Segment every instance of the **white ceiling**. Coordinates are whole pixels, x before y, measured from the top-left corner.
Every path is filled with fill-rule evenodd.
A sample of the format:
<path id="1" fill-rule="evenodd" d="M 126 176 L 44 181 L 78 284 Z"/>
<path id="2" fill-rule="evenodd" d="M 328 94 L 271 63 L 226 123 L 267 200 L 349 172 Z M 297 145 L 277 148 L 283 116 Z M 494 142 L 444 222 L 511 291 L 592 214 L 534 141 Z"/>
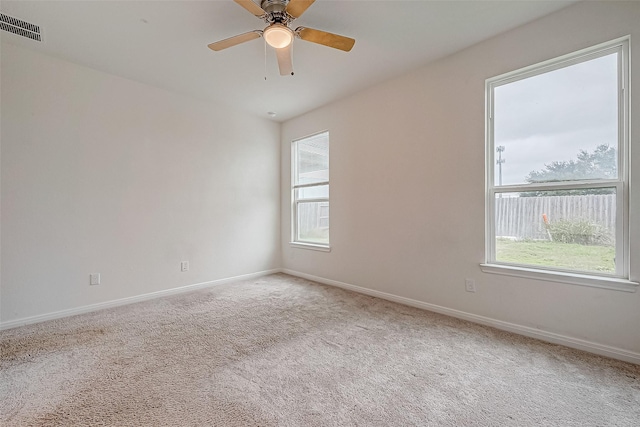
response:
<path id="1" fill-rule="evenodd" d="M 265 82 L 265 47 L 262 38 L 219 52 L 208 50 L 207 44 L 241 33 L 266 27 L 264 23 L 231 0 L 197 1 L 11 1 L 3 0 L 0 6 L 2 13 L 42 26 L 45 42 L 39 43 L 0 30 L 1 40 L 96 69 L 155 86 L 224 104 L 265 118 L 270 110 L 277 113 L 275 120 L 283 121 L 457 51 L 500 33 L 565 7 L 577 0 L 557 1 L 524 0 L 498 1 L 425 1 L 317 0 L 291 27 L 306 26 L 356 38 L 355 48 L 348 53 L 297 39 L 294 45 L 294 76 L 280 77 L 274 52 L 267 50 Z"/>

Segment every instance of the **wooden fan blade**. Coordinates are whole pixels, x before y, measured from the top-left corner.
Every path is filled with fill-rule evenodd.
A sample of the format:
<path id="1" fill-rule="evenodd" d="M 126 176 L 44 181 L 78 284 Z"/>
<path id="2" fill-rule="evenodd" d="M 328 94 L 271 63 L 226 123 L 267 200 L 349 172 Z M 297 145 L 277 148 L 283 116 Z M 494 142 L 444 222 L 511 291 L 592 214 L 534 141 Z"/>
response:
<path id="1" fill-rule="evenodd" d="M 313 4 L 315 0 L 291 0 L 287 5 L 285 11 L 294 18 L 298 18 L 300 16 Z"/>
<path id="2" fill-rule="evenodd" d="M 294 74 L 293 70 L 292 61 L 292 44 L 289 44 L 287 47 L 275 49 L 279 68 L 281 76 L 292 75 Z"/>
<path id="3" fill-rule="evenodd" d="M 301 39 L 307 41 L 323 45 L 344 51 L 349 52 L 355 44 L 355 40 L 351 38 L 319 30 L 303 27 L 298 27 L 295 32 Z"/>
<path id="4" fill-rule="evenodd" d="M 260 17 L 264 16 L 266 12 L 259 6 L 251 0 L 234 0 L 236 3 L 240 5 L 254 15 L 258 17 Z"/>
<path id="5" fill-rule="evenodd" d="M 256 30 L 250 32 L 249 32 L 209 44 L 208 47 L 213 50 L 218 51 L 255 39 L 262 37 L 262 31 Z"/>

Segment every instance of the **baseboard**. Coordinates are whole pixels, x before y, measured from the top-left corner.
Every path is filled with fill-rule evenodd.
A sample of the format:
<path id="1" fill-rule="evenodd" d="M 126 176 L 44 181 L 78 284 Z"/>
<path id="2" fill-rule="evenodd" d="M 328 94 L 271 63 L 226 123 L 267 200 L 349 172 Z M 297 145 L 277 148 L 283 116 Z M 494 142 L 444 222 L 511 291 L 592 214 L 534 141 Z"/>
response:
<path id="1" fill-rule="evenodd" d="M 173 295 L 243 280 L 249 280 L 280 272 L 331 286 L 337 287 L 430 311 L 454 317 L 484 325 L 553 343 L 636 364 L 640 364 L 640 353 L 600 344 L 559 334 L 473 314 L 404 297 L 325 278 L 287 269 L 274 269 L 200 283 L 171 289 L 84 306 L 0 323 L 0 330 L 4 330 L 22 326 L 99 310 L 121 306 L 166 296 Z"/>
<path id="2" fill-rule="evenodd" d="M 341 288 L 364 294 L 446 315 L 484 325 L 553 343 L 580 350 L 640 365 L 640 353 L 630 351 L 550 332 L 465 312 L 387 293 L 337 281 L 307 274 L 287 269 L 280 269 L 283 273 L 324 284 Z"/>
<path id="3" fill-rule="evenodd" d="M 264 271 L 237 276 L 194 284 L 125 298 L 59 311 L 0 323 L 0 330 L 4 330 L 22 326 L 71 316 L 130 304 L 166 296 L 173 295 L 210 287 L 243 280 L 249 280 L 267 275 L 281 272 L 281 269 L 273 269 Z"/>

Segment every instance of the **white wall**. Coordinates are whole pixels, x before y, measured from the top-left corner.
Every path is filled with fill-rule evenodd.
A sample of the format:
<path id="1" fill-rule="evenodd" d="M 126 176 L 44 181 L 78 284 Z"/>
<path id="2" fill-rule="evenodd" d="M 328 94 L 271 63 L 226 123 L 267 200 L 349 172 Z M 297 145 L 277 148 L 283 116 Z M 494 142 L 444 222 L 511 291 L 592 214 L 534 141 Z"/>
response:
<path id="1" fill-rule="evenodd" d="M 1 240 L 1 322 L 6 322 L 192 284 L 277 268 L 280 264 L 279 234 L 280 224 L 280 160 L 279 155 L 280 125 L 272 122 L 199 101 L 8 45 L 3 43 L 1 62 L 1 152 Z M 89 287 L 89 273 L 101 272 L 102 285 Z M 190 260 L 190 272 L 180 273 L 180 260 Z"/>
<path id="2" fill-rule="evenodd" d="M 632 183 L 631 198 L 632 278 L 637 281 L 640 277 L 640 2 L 583 2 L 520 28 L 508 32 L 404 76 L 284 123 L 282 131 L 282 230 L 283 266 L 287 269 L 469 313 L 640 354 L 640 294 L 481 273 L 479 265 L 484 259 L 484 79 L 629 34 L 632 38 L 633 75 L 632 136 Z M 331 227 L 331 253 L 326 253 L 290 247 L 290 140 L 326 129 L 330 131 Z M 465 293 L 464 278 L 476 278 L 478 293 Z"/>
<path id="3" fill-rule="evenodd" d="M 480 272 L 484 248 L 484 79 L 627 34 L 632 34 L 632 58 L 640 58 L 640 2 L 582 3 L 478 45 L 402 77 L 287 122 L 282 127 L 270 122 L 4 44 L 1 51 L 0 250 L 0 322 L 7 322 L 176 287 L 281 267 L 466 312 L 640 353 L 640 294 L 491 275 Z M 290 140 L 326 129 L 331 132 L 331 253 L 289 248 Z M 632 174 L 632 278 L 640 280 L 640 173 Z M 633 170 L 640 171 L 640 97 L 637 89 L 632 108 Z M 465 293 L 463 282 L 468 276 L 478 280 L 478 293 Z M 100 271 L 103 284 L 89 287 L 88 274 Z M 640 66 L 633 67 L 632 86 L 640 89 Z M 179 273 L 179 261 L 190 260 L 191 272 Z"/>

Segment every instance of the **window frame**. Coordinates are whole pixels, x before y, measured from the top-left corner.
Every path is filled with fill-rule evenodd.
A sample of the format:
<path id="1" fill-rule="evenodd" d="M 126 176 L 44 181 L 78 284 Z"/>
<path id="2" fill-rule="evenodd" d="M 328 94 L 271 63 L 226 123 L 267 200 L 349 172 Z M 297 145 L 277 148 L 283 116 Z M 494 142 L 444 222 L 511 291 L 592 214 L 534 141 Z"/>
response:
<path id="1" fill-rule="evenodd" d="M 294 139 L 291 146 L 291 231 L 290 246 L 298 248 L 316 250 L 326 252 L 330 252 L 330 241 L 326 244 L 302 240 L 299 239 L 298 206 L 301 203 L 327 202 L 330 206 L 330 175 L 328 180 L 310 184 L 297 184 L 296 180 L 298 169 L 298 143 L 325 134 L 330 147 L 329 130 L 324 130 L 300 138 Z M 307 188 L 319 187 L 322 186 L 327 186 L 329 196 L 315 198 L 299 199 L 297 195 L 297 190 Z M 330 149 L 329 147 L 327 155 L 330 169 Z M 329 236 L 330 234 L 330 207 L 328 216 L 329 220 Z"/>
<path id="2" fill-rule="evenodd" d="M 629 47 L 630 36 L 620 38 L 494 77 L 485 80 L 486 103 L 485 108 L 485 210 L 485 261 L 480 265 L 484 272 L 580 285 L 591 286 L 635 292 L 640 284 L 630 280 L 629 188 L 630 166 L 629 148 L 630 132 L 629 116 L 630 106 L 630 51 Z M 494 138 L 494 91 L 497 87 L 602 57 L 613 53 L 618 53 L 618 139 L 617 143 L 618 157 L 618 179 L 585 180 L 507 185 L 495 185 L 496 149 Z M 515 192 L 566 189 L 598 188 L 611 187 L 616 188 L 616 270 L 614 274 L 583 272 L 546 266 L 537 266 L 496 261 L 495 210 L 495 199 L 497 194 Z"/>

